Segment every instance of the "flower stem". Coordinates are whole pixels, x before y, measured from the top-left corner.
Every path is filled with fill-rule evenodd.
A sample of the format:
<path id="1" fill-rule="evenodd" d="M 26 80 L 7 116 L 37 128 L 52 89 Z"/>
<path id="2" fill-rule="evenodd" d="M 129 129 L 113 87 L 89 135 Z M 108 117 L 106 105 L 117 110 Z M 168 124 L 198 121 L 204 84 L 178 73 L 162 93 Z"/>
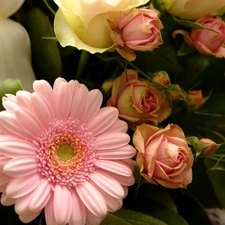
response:
<path id="1" fill-rule="evenodd" d="M 78 80 L 80 79 L 84 71 L 90 56 L 90 53 L 86 51 L 82 50 L 81 53 L 80 58 L 78 64 L 77 70 L 76 72 L 75 79 Z"/>
<path id="2" fill-rule="evenodd" d="M 54 16 L 56 12 L 52 9 L 47 0 L 43 0 L 43 1 L 46 6 L 53 14 Z"/>

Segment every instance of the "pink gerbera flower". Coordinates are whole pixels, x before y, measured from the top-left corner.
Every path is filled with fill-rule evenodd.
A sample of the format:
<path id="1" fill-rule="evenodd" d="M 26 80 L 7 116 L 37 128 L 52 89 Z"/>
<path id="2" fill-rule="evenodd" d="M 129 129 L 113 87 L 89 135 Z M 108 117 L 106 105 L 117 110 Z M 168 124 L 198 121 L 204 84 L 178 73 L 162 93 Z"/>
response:
<path id="1" fill-rule="evenodd" d="M 68 225 L 98 224 L 102 221 L 108 212 L 114 212 L 122 206 L 122 200 L 126 195 L 128 186 L 134 183 L 132 172 L 133 163 L 131 159 L 136 153 L 135 149 L 128 144 L 130 137 L 126 133 L 127 127 L 126 123 L 118 119 L 118 110 L 113 107 L 100 108 L 102 101 L 102 94 L 98 89 L 90 91 L 85 86 L 74 80 L 67 82 L 59 77 L 55 82 L 53 88 L 44 80 L 33 82 L 34 92 L 18 91 L 16 96 L 9 94 L 3 98 L 3 104 L 6 110 L 0 113 L 0 192 L 2 192 L 1 203 L 5 205 L 15 204 L 15 211 L 23 222 L 30 222 L 44 210 L 47 225 Z"/>

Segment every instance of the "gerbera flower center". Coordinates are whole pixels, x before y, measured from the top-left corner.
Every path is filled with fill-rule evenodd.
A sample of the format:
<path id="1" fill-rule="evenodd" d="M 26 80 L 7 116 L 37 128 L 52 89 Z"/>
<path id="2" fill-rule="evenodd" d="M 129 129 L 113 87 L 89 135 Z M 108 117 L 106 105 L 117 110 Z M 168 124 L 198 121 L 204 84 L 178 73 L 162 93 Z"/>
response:
<path id="1" fill-rule="evenodd" d="M 84 182 L 84 181 L 88 179 L 88 174 L 94 170 L 94 163 L 96 159 L 96 154 L 95 150 L 94 139 L 91 132 L 90 134 L 84 124 L 81 124 L 79 120 L 73 120 L 68 119 L 67 121 L 55 121 L 43 132 L 38 140 L 34 143 L 37 149 L 37 153 L 36 157 L 38 162 L 38 169 L 41 175 L 48 178 L 48 180 L 54 183 L 60 183 L 61 185 L 65 185 L 69 187 L 73 187 Z"/>
<path id="2" fill-rule="evenodd" d="M 73 146 L 72 148 L 69 144 L 65 144 L 60 146 L 59 147 L 56 153 L 57 153 L 58 156 L 60 160 L 65 161 L 65 162 L 74 157 L 75 153 L 74 152 Z"/>

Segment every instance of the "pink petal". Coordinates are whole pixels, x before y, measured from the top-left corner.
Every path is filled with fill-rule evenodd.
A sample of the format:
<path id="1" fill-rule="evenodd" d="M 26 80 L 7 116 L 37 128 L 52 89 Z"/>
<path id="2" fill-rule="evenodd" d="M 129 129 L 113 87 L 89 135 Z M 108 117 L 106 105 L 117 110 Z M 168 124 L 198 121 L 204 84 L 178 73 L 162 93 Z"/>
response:
<path id="1" fill-rule="evenodd" d="M 16 94 L 16 102 L 19 107 L 22 107 L 30 111 L 32 111 L 33 110 L 30 99 L 31 95 L 31 93 L 23 90 L 22 91 L 18 91 Z M 15 111 L 15 108 L 14 109 Z"/>
<path id="2" fill-rule="evenodd" d="M 8 183 L 12 180 L 12 178 L 8 176 L 3 173 L 0 173 L 0 192 L 4 192 Z"/>
<path id="3" fill-rule="evenodd" d="M 9 206 L 15 204 L 15 202 L 16 200 L 12 198 L 9 198 L 5 193 L 4 191 L 1 195 L 1 204 L 5 206 Z"/>
<path id="4" fill-rule="evenodd" d="M 29 204 L 31 199 L 33 195 L 33 192 L 31 192 L 21 197 L 16 199 L 15 205 L 14 209 L 15 207 L 15 212 L 20 215 L 21 214 L 26 214 L 26 212 L 30 212 L 29 208 Z"/>
<path id="5" fill-rule="evenodd" d="M 121 175 L 126 176 L 131 176 L 132 174 L 132 170 L 126 165 L 125 165 L 122 163 L 114 161 L 104 160 L 96 160 L 95 162 L 95 166 L 96 166 L 105 170 L 108 171 Z"/>
<path id="6" fill-rule="evenodd" d="M 14 135 L 16 134 L 17 135 L 20 137 L 25 137 L 23 138 L 28 139 L 32 140 L 33 138 L 33 137 L 23 130 L 23 129 L 19 124 L 16 118 L 11 114 L 6 111 L 2 111 L 1 113 L 0 111 L 0 130 L 2 130 L 5 134 Z"/>
<path id="7" fill-rule="evenodd" d="M 102 93 L 97 89 L 93 89 L 95 90 L 92 90 L 88 93 L 89 103 L 86 115 L 85 114 L 84 122 L 87 122 L 88 123 L 91 119 L 92 118 L 97 114 L 101 106 L 103 98 Z"/>
<path id="8" fill-rule="evenodd" d="M 71 217 L 69 221 L 69 224 L 72 225 L 76 224 L 77 225 L 84 225 L 86 220 L 86 211 L 85 207 L 83 203 L 75 191 L 76 190 L 71 190 L 72 203 L 72 210 Z"/>
<path id="9" fill-rule="evenodd" d="M 24 129 L 28 133 L 35 138 L 39 136 L 40 135 L 42 131 L 42 127 L 40 122 L 34 114 L 33 114 L 29 111 L 25 109 L 19 108 L 17 109 L 15 109 L 15 116 L 17 120 Z"/>
<path id="10" fill-rule="evenodd" d="M 43 80 L 38 80 L 34 81 L 33 85 L 34 91 L 40 93 L 45 99 L 48 103 L 54 114 L 55 111 L 56 112 L 55 108 L 55 104 L 53 91 L 51 86 L 47 81 Z"/>
<path id="11" fill-rule="evenodd" d="M 107 132 L 116 132 L 114 131 L 119 132 L 126 132 L 128 128 L 128 126 L 126 122 L 122 120 L 119 119 L 115 121 L 107 130 Z"/>
<path id="12" fill-rule="evenodd" d="M 35 147 L 30 143 L 24 140 L 15 139 L 14 137 L 7 136 L 9 137 L 5 140 L 1 140 L 1 137 L 0 140 L 0 153 L 12 158 L 26 156 L 35 156 Z"/>
<path id="13" fill-rule="evenodd" d="M 85 116 L 86 113 L 88 108 L 88 104 L 92 104 L 90 103 L 89 102 L 89 97 L 88 93 L 89 93 L 88 89 L 83 85 L 81 85 L 79 89 L 76 92 L 73 100 L 71 109 L 70 116 L 73 119 L 79 119 L 81 122 Z"/>
<path id="14" fill-rule="evenodd" d="M 98 216 L 94 215 L 91 211 L 87 210 L 87 219 L 85 224 L 88 225 L 97 225 L 101 223 L 104 218 L 105 218 L 106 214 L 103 216 Z"/>
<path id="15" fill-rule="evenodd" d="M 105 216 L 107 212 L 107 208 L 106 203 L 103 197 L 95 187 L 87 181 L 82 184 L 83 185 L 78 185 L 76 188 L 78 194 L 80 198 L 88 209 L 89 210 L 95 215 L 101 217 L 101 216 Z"/>
<path id="16" fill-rule="evenodd" d="M 33 192 L 33 194 L 30 202 L 29 203 L 29 210 L 32 212 L 41 211 L 45 206 L 49 200 L 51 196 L 52 188 L 47 179 L 45 179 L 41 181 L 41 182 L 36 188 Z"/>
<path id="17" fill-rule="evenodd" d="M 3 168 L 6 163 L 10 160 L 11 160 L 11 158 L 0 155 L 0 173 L 3 172 Z"/>
<path id="18" fill-rule="evenodd" d="M 70 89 L 68 87 L 68 83 L 66 82 L 60 82 L 57 86 L 57 88 L 54 87 L 54 94 L 56 105 L 56 117 L 59 119 L 65 120 L 67 119 L 71 108 L 72 98 L 72 93 Z"/>
<path id="19" fill-rule="evenodd" d="M 11 160 L 6 163 L 3 169 L 4 173 L 9 176 L 16 177 L 25 176 L 36 173 L 37 171 L 37 165 L 36 158 L 34 157 L 19 157 L 21 158 L 16 158 Z"/>
<path id="20" fill-rule="evenodd" d="M 28 212 L 25 214 L 19 215 L 19 219 L 24 223 L 28 223 L 34 220 L 41 212 L 41 211 L 37 212 Z"/>
<path id="21" fill-rule="evenodd" d="M 37 93 L 33 93 L 31 97 L 31 101 L 34 111 L 37 116 L 43 127 L 45 127 L 49 125 L 49 123 L 53 121 L 54 115 L 50 106 L 47 101 L 43 98 L 43 96 Z"/>
<path id="22" fill-rule="evenodd" d="M 109 212 L 114 212 L 121 208 L 123 203 L 122 199 L 119 199 L 115 198 L 103 191 L 101 193 L 103 196 L 106 202 L 107 206 Z M 124 193 L 124 188 L 123 191 Z"/>
<path id="23" fill-rule="evenodd" d="M 89 175 L 89 177 L 96 185 L 97 186 L 105 192 L 110 195 L 116 198 L 124 198 L 124 191 L 120 183 L 117 181 L 112 177 L 106 173 L 100 170 L 95 170 L 94 172 Z"/>
<path id="24" fill-rule="evenodd" d="M 57 223 L 60 224 L 67 224 L 71 216 L 72 210 L 72 206 L 71 193 L 69 189 L 65 186 L 64 186 L 57 184 L 56 185 L 54 191 L 54 206 L 53 204 L 55 218 Z"/>
<path id="25" fill-rule="evenodd" d="M 101 108 L 97 114 L 92 120 L 88 122 L 87 126 L 88 128 L 93 134 L 95 136 L 100 134 L 109 128 L 118 118 L 118 111 L 116 108 L 112 107 L 103 107 L 105 108 Z"/>
<path id="26" fill-rule="evenodd" d="M 68 83 L 68 85 L 72 93 L 72 96 L 74 96 L 77 90 L 80 88 L 81 84 L 76 80 L 70 80 Z"/>
<path id="27" fill-rule="evenodd" d="M 29 193 L 35 189 L 38 185 L 40 182 L 40 178 L 39 174 L 34 174 L 23 177 L 13 178 L 9 183 L 7 186 L 6 191 L 6 193 L 9 197 L 14 198 L 18 198 L 23 196 Z"/>
<path id="28" fill-rule="evenodd" d="M 52 195 L 45 208 L 45 216 L 46 224 L 49 225 L 60 225 L 56 222 L 55 217 L 53 206 L 53 203 L 54 205 L 53 200 L 54 196 Z"/>
<path id="29" fill-rule="evenodd" d="M 102 150 L 98 151 L 97 152 L 98 158 L 101 159 L 114 159 L 112 160 L 119 159 L 123 159 L 132 158 L 136 153 L 136 149 L 130 145 L 126 145 L 117 149 Z"/>
<path id="30" fill-rule="evenodd" d="M 123 132 L 116 132 L 114 133 L 110 132 L 108 133 L 104 133 L 96 137 L 95 142 L 95 143 L 97 147 L 96 149 L 98 150 L 102 150 L 113 149 L 121 147 L 127 144 L 130 140 L 130 136 L 127 134 Z"/>

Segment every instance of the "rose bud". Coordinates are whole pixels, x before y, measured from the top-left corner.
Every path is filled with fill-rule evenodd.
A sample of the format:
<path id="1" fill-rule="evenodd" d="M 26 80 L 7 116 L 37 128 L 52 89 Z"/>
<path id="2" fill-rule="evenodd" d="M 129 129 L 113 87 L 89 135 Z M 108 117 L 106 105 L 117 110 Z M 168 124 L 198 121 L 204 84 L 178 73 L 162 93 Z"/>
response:
<path id="1" fill-rule="evenodd" d="M 204 104 L 207 99 L 202 96 L 202 90 L 197 90 L 193 91 L 189 91 L 187 94 L 186 103 L 193 111 L 198 109 Z"/>
<path id="2" fill-rule="evenodd" d="M 155 73 L 154 72 L 152 81 L 158 88 L 162 89 L 166 87 L 170 84 L 170 79 L 167 72 L 163 71 L 160 71 Z"/>
<path id="3" fill-rule="evenodd" d="M 215 142 L 210 139 L 206 138 L 201 138 L 203 139 L 200 139 L 198 143 L 196 149 L 197 147 L 197 150 L 201 152 L 200 155 L 203 156 L 208 156 L 212 154 L 217 150 L 220 145 L 216 144 Z"/>
<path id="4" fill-rule="evenodd" d="M 215 18 L 211 16 L 207 16 L 200 18 L 195 22 L 208 29 L 202 29 L 192 28 L 190 35 L 187 31 L 181 30 L 177 30 L 173 32 L 173 37 L 174 39 L 177 34 L 181 34 L 184 35 L 184 38 L 187 43 L 191 46 L 196 48 L 199 52 L 205 55 L 213 55 L 216 57 L 221 58 L 225 57 L 225 50 L 224 46 L 225 38 L 225 23 L 220 16 Z"/>
<path id="5" fill-rule="evenodd" d="M 140 51 L 152 51 L 156 48 L 163 43 L 160 31 L 163 27 L 163 26 L 155 11 L 148 9 L 135 9 L 128 14 L 121 13 L 116 23 L 110 22 L 111 32 L 111 39 L 115 42 L 116 46 L 115 48 L 119 54 L 127 60 L 131 61 L 135 60 L 136 56 L 133 50 Z"/>
<path id="6" fill-rule="evenodd" d="M 173 100 L 184 100 L 186 97 L 186 92 L 177 84 L 171 84 L 168 86 L 167 93 L 171 98 Z"/>

